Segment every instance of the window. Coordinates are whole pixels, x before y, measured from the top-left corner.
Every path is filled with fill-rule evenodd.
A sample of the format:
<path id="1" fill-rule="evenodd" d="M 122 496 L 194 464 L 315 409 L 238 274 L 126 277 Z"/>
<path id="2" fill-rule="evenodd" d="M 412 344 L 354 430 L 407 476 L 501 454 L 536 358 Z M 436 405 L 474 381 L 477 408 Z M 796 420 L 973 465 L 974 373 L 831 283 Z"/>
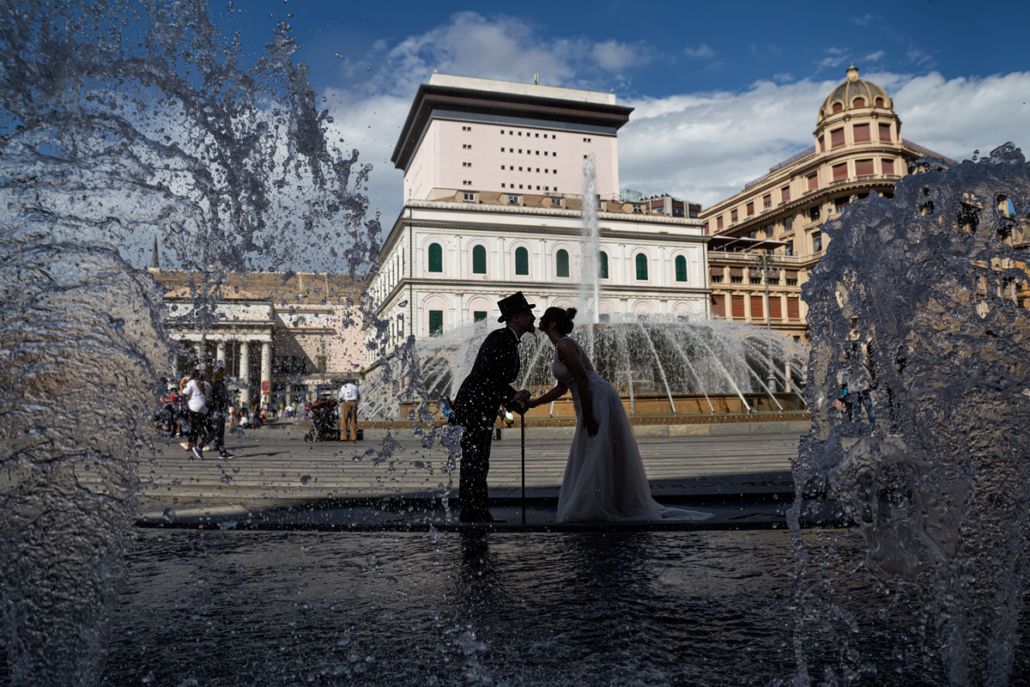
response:
<path id="1" fill-rule="evenodd" d="M 793 227 L 793 217 L 788 217 L 783 220 L 783 226 L 784 232 L 788 232 L 792 231 Z"/>
<path id="2" fill-rule="evenodd" d="M 794 256 L 794 243 L 793 239 L 789 239 L 785 241 L 785 255 L 790 256 Z M 788 278 L 788 286 L 789 284 L 789 280 Z"/>
<path id="3" fill-rule="evenodd" d="M 428 249 L 428 272 L 441 273 L 443 272 L 442 264 L 443 266 L 442 247 L 437 243 L 431 243 Z"/>
<path id="4" fill-rule="evenodd" d="M 486 274 L 487 270 L 486 267 L 487 259 L 485 246 L 477 245 L 473 247 L 472 254 L 473 274 Z"/>
<path id="5" fill-rule="evenodd" d="M 485 321 L 488 313 L 485 311 L 473 311 L 473 321 L 476 322 Z"/>
<path id="6" fill-rule="evenodd" d="M 883 158 L 881 162 L 881 168 L 883 174 L 895 174 L 895 169 L 894 160 L 891 158 Z"/>
<path id="7" fill-rule="evenodd" d="M 785 186 L 780 189 L 781 195 L 781 203 L 785 203 L 789 202 L 791 198 L 790 191 L 790 186 Z"/>
<path id="8" fill-rule="evenodd" d="M 731 223 L 734 223 L 738 221 L 738 210 L 736 209 L 732 209 L 730 215 L 730 219 Z"/>
<path id="9" fill-rule="evenodd" d="M 443 311 L 437 310 L 428 310 L 429 326 L 429 335 L 432 337 L 441 335 L 443 331 Z"/>
<path id="10" fill-rule="evenodd" d="M 855 163 L 856 176 L 860 178 L 862 177 L 871 176 L 874 174 L 873 161 L 872 159 L 867 159 L 863 160 L 857 160 Z"/>
<path id="11" fill-rule="evenodd" d="M 858 97 L 853 100 L 852 107 L 855 108 L 862 108 L 866 105 L 865 101 L 863 97 Z"/>
<path id="12" fill-rule="evenodd" d="M 884 101 L 882 97 L 876 97 L 874 101 L 874 103 L 875 107 L 880 108 L 884 107 Z"/>
<path id="13" fill-rule="evenodd" d="M 862 143 L 871 141 L 870 125 L 867 122 L 862 124 L 857 124 L 853 126 L 853 135 L 855 143 Z"/>
<path id="14" fill-rule="evenodd" d="M 731 298 L 731 314 L 733 318 L 742 319 L 745 317 L 744 308 L 744 295 L 733 295 Z"/>
<path id="15" fill-rule="evenodd" d="M 323 355 L 318 355 L 320 356 L 316 356 L 316 366 L 317 372 L 324 374 L 327 372 L 327 356 Z"/>
<path id="16" fill-rule="evenodd" d="M 836 148 L 845 145 L 844 128 L 838 128 L 830 131 L 831 148 Z"/>
<path id="17" fill-rule="evenodd" d="M 721 318 L 725 318 L 726 314 L 725 299 L 725 295 L 721 294 L 712 294 L 712 313 L 714 317 Z"/>
<path id="18" fill-rule="evenodd" d="M 813 253 L 818 253 L 822 251 L 822 241 L 821 232 L 812 232 L 812 247 Z"/>
<path id="19" fill-rule="evenodd" d="M 720 230 L 724 228 L 724 219 L 721 215 L 717 217 L 717 229 Z"/>
<path id="20" fill-rule="evenodd" d="M 833 165 L 832 170 L 832 175 L 833 181 L 839 181 L 847 179 L 848 176 L 847 163 L 840 163 L 842 164 Z"/>
<path id="21" fill-rule="evenodd" d="M 881 123 L 878 130 L 879 138 L 879 142 L 890 142 L 892 141 L 890 124 L 885 124 Z"/>
<path id="22" fill-rule="evenodd" d="M 515 205 L 521 205 L 521 196 L 514 194 L 507 194 L 507 203 Z"/>
<path id="23" fill-rule="evenodd" d="M 809 209 L 809 219 L 812 221 L 819 221 L 821 213 L 819 205 Z"/>
<path id="24" fill-rule="evenodd" d="M 556 277 L 569 277 L 569 256 L 567 251 L 563 249 L 558 249 L 556 256 Z"/>
<path id="25" fill-rule="evenodd" d="M 529 259 L 528 250 L 524 247 L 518 247 L 515 252 L 515 275 L 528 276 L 529 272 Z"/>
<path id="26" fill-rule="evenodd" d="M 767 194 L 763 196 L 762 201 L 763 205 L 763 209 L 768 209 L 772 207 L 772 199 L 771 194 Z"/>
<path id="27" fill-rule="evenodd" d="M 750 313 L 751 317 L 756 319 L 764 317 L 763 310 L 763 297 L 752 295 L 750 298 Z"/>
<path id="28" fill-rule="evenodd" d="M 641 253 L 635 257 L 636 275 L 636 279 L 640 281 L 644 281 L 648 280 L 648 259 L 646 255 Z"/>
<path id="29" fill-rule="evenodd" d="M 834 113 L 838 113 L 842 111 L 843 111 L 843 104 L 839 102 L 835 102 L 832 106 L 832 112 Z"/>
<path id="30" fill-rule="evenodd" d="M 609 278 L 609 259 L 607 253 L 602 250 L 599 255 L 599 277 L 603 279 Z"/>
<path id="31" fill-rule="evenodd" d="M 473 192 L 463 192 L 463 201 L 468 202 L 476 202 L 476 194 Z M 470 181 L 466 183 L 471 183 Z M 465 183 L 467 182 L 462 182 Z"/>
<path id="32" fill-rule="evenodd" d="M 754 204 L 755 202 L 751 201 L 746 204 L 746 212 L 747 216 L 753 216 L 755 211 Z"/>
<path id="33" fill-rule="evenodd" d="M 678 282 L 687 282 L 687 263 L 685 257 L 681 255 L 676 257 L 675 262 L 675 280 Z"/>
<path id="34" fill-rule="evenodd" d="M 813 191 L 818 189 L 818 173 L 811 173 L 807 178 L 807 185 L 808 191 Z"/>

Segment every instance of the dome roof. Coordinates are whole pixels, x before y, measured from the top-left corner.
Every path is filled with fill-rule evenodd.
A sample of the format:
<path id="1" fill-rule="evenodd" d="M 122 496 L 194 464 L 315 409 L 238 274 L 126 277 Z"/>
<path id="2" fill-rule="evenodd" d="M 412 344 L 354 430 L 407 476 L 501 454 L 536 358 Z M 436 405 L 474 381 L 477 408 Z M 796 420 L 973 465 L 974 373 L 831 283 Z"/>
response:
<path id="1" fill-rule="evenodd" d="M 892 109 L 892 101 L 883 88 L 878 84 L 859 78 L 859 70 L 852 64 L 846 72 L 846 79 L 831 92 L 824 101 L 820 109 L 820 120 L 834 113 L 857 108 L 882 107 Z M 862 98 L 861 103 L 856 103 L 856 98 Z M 878 105 L 877 98 L 881 99 Z"/>

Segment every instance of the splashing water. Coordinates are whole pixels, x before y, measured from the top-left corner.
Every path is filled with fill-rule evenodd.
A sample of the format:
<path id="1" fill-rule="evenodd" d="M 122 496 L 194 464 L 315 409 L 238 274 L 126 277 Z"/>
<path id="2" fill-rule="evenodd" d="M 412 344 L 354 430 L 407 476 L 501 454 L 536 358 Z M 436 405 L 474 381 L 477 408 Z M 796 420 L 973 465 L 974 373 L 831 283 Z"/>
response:
<path id="1" fill-rule="evenodd" d="M 131 513 L 138 454 L 147 447 L 149 415 L 159 372 L 170 369 L 172 349 L 159 324 L 160 295 L 150 280 L 133 269 L 154 235 L 173 250 L 175 264 L 198 275 L 192 282 L 194 326 L 207 326 L 225 272 L 326 262 L 359 274 L 378 251 L 379 222 L 365 219 L 367 201 L 359 192 L 370 169 L 330 138 L 331 117 L 316 109 L 304 67 L 294 63 L 295 44 L 287 24 L 279 23 L 265 53 L 245 68 L 238 36 L 222 36 L 201 0 L 165 3 L 110 2 L 8 3 L 0 12 L 0 67 L 4 84 L 0 114 L 0 191 L 3 208 L 0 247 L 0 350 L 3 354 L 0 430 L 4 440 L 0 464 L 0 558 L 3 634 L 13 684 L 92 684 L 103 660 L 104 617 Z"/>
<path id="2" fill-rule="evenodd" d="M 952 170 L 924 160 L 929 171 L 902 179 L 893 198 L 855 203 L 840 221 L 827 226 L 831 246 L 805 288 L 812 342 L 807 391 L 814 420 L 794 472 L 798 496 L 791 517 L 796 549 L 795 648 L 800 668 L 794 684 L 810 685 L 810 671 L 822 676 L 829 685 L 874 680 L 876 657 L 859 655 L 847 638 L 878 632 L 841 613 L 840 597 L 858 584 L 869 584 L 868 603 L 878 605 L 883 623 L 903 624 L 910 631 L 888 640 L 895 659 L 913 666 L 936 683 L 1001 685 L 1009 683 L 1018 633 L 1027 562 L 1030 432 L 1030 332 L 1028 239 L 1030 235 L 1030 168 L 1011 143 L 977 162 L 967 161 Z M 864 567 L 845 578 L 824 573 L 831 566 L 808 555 L 801 540 L 797 516 L 807 493 L 830 493 L 858 525 L 867 547 Z M 831 405 L 843 374 L 850 380 L 869 372 L 874 421 L 851 422 Z M 837 656 L 837 662 L 814 667 L 807 656 Z"/>

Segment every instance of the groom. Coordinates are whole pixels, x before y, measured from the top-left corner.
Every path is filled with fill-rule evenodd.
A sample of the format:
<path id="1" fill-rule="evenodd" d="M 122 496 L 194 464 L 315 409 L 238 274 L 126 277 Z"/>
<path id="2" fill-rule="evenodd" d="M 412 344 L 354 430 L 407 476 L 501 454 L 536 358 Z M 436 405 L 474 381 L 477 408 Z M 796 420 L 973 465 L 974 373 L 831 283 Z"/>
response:
<path id="1" fill-rule="evenodd" d="M 505 327 L 491 332 L 481 346 L 471 371 L 463 382 L 453 403 L 450 422 L 465 428 L 460 442 L 462 452 L 459 490 L 460 518 L 461 522 L 494 522 L 487 506 L 487 477 L 492 436 L 499 409 L 502 404 L 510 410 L 523 413 L 530 396 L 529 390 L 516 391 L 512 386 L 520 370 L 518 344 L 523 334 L 534 331 L 535 315 L 531 312 L 535 305 L 528 303 L 521 290 L 497 302 L 501 313 L 499 322 L 506 323 Z"/>

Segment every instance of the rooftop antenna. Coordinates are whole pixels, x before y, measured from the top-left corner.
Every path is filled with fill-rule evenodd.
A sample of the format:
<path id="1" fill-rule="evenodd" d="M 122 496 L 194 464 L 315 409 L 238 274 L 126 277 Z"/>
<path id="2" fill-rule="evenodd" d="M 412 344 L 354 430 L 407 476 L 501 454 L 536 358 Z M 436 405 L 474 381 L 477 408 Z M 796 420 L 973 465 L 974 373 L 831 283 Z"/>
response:
<path id="1" fill-rule="evenodd" d="M 535 85 L 539 85 L 539 73 L 534 73 L 533 76 L 533 84 Z"/>

